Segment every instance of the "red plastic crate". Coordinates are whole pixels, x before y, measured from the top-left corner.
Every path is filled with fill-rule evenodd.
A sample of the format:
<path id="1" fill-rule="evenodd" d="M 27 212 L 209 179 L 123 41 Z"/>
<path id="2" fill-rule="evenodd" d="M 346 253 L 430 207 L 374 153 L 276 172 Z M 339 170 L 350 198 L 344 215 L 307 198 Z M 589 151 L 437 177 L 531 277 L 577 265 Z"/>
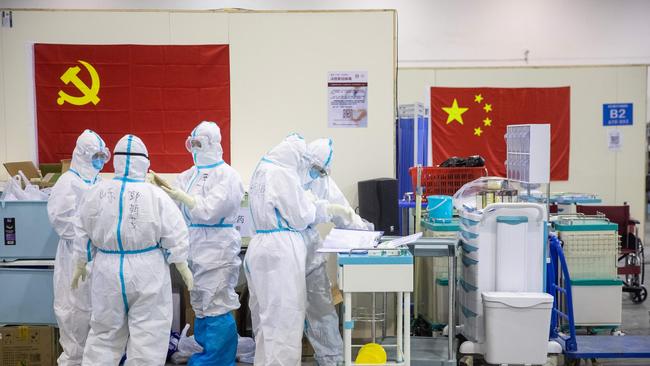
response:
<path id="1" fill-rule="evenodd" d="M 451 196 L 455 193 L 465 184 L 476 179 L 487 175 L 487 171 L 485 167 L 422 167 L 421 184 L 424 188 L 423 198 L 432 195 L 447 195 Z M 409 170 L 412 180 L 413 191 L 416 192 L 417 176 L 417 167 L 411 167 Z"/>

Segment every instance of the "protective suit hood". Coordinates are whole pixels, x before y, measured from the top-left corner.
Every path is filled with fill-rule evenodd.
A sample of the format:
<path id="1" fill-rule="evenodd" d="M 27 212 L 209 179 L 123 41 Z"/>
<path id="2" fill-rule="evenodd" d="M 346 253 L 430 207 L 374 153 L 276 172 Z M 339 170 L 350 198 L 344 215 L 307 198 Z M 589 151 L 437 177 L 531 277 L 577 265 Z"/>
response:
<path id="1" fill-rule="evenodd" d="M 145 177 L 150 165 L 147 148 L 140 138 L 134 135 L 125 135 L 116 144 L 113 155 L 113 161 L 116 178 L 126 178 L 130 180 L 144 181 Z"/>
<path id="2" fill-rule="evenodd" d="M 106 145 L 99 135 L 90 130 L 85 130 L 77 139 L 75 148 L 73 154 L 70 167 L 72 171 L 77 173 L 82 179 L 93 182 L 100 171 L 92 166 L 92 156 L 96 153 L 106 149 Z"/>
<path id="3" fill-rule="evenodd" d="M 291 134 L 285 138 L 282 142 L 268 152 L 264 157 L 266 159 L 278 165 L 288 168 L 294 169 L 298 172 L 302 171 L 307 165 L 304 157 L 307 147 L 304 138 L 298 134 Z"/>
<path id="4" fill-rule="evenodd" d="M 333 141 L 329 138 L 321 138 L 313 141 L 307 145 L 307 149 L 304 155 L 306 161 L 306 165 L 301 173 L 301 177 L 303 185 L 308 188 L 308 187 L 316 178 L 310 177 L 309 170 L 311 166 L 315 165 L 326 170 L 328 174 L 331 172 L 331 168 L 333 156 Z"/>
<path id="5" fill-rule="evenodd" d="M 198 151 L 194 151 L 192 152 L 194 164 L 197 166 L 203 166 L 215 164 L 221 162 L 223 158 L 223 149 L 221 145 L 221 136 L 220 129 L 215 122 L 203 121 L 192 131 L 190 138 L 201 136 L 203 136 L 207 138 L 209 142 L 205 149 Z"/>

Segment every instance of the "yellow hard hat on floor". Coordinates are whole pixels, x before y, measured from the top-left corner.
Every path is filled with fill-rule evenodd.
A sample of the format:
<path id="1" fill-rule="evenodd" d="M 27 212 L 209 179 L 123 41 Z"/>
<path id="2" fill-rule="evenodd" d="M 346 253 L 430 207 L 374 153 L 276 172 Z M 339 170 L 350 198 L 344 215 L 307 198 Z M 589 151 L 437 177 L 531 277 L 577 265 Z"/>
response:
<path id="1" fill-rule="evenodd" d="M 384 349 L 381 345 L 374 343 L 368 343 L 361 347 L 355 361 L 356 363 L 365 364 L 385 364 L 387 361 L 387 357 L 386 353 Z"/>

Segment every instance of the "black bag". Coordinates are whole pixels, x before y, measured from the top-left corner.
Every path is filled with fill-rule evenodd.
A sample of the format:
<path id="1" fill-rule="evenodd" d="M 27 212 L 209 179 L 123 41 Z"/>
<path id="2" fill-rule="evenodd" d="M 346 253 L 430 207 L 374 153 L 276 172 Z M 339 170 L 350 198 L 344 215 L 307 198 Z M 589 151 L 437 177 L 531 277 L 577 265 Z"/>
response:
<path id="1" fill-rule="evenodd" d="M 458 157 L 452 157 L 445 160 L 441 165 L 440 163 L 440 167 L 464 167 L 466 163 L 466 159 Z"/>
<path id="2" fill-rule="evenodd" d="M 471 156 L 466 159 L 466 166 L 469 167 L 481 167 L 485 166 L 485 162 L 484 158 L 478 155 L 473 155 L 475 156 Z"/>

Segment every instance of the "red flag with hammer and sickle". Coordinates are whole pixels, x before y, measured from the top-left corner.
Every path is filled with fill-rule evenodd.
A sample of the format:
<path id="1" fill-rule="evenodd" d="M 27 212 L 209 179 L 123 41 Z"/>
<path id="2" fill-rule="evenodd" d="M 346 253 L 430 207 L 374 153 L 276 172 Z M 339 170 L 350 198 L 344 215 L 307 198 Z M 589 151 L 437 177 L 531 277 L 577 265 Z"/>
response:
<path id="1" fill-rule="evenodd" d="M 551 180 L 569 180 L 570 126 L 570 87 L 534 88 L 492 88 L 482 87 L 474 88 L 432 87 L 430 91 L 431 99 L 431 129 L 433 162 L 436 166 L 452 156 L 465 157 L 480 154 L 486 161 L 486 165 L 490 175 L 505 177 L 506 143 L 504 137 L 507 125 L 522 124 L 551 124 Z"/>
<path id="2" fill-rule="evenodd" d="M 112 150 L 117 140 L 126 134 L 134 134 L 142 138 L 149 151 L 152 169 L 159 172 L 180 172 L 193 164 L 191 155 L 185 148 L 185 140 L 198 123 L 204 120 L 217 122 L 221 129 L 224 160 L 230 162 L 230 108 L 229 45 L 83 45 L 37 44 L 34 47 L 36 108 L 39 163 L 53 163 L 71 157 L 78 135 L 87 128 L 98 133 Z M 112 170 L 112 164 L 106 164 L 106 170 Z"/>

